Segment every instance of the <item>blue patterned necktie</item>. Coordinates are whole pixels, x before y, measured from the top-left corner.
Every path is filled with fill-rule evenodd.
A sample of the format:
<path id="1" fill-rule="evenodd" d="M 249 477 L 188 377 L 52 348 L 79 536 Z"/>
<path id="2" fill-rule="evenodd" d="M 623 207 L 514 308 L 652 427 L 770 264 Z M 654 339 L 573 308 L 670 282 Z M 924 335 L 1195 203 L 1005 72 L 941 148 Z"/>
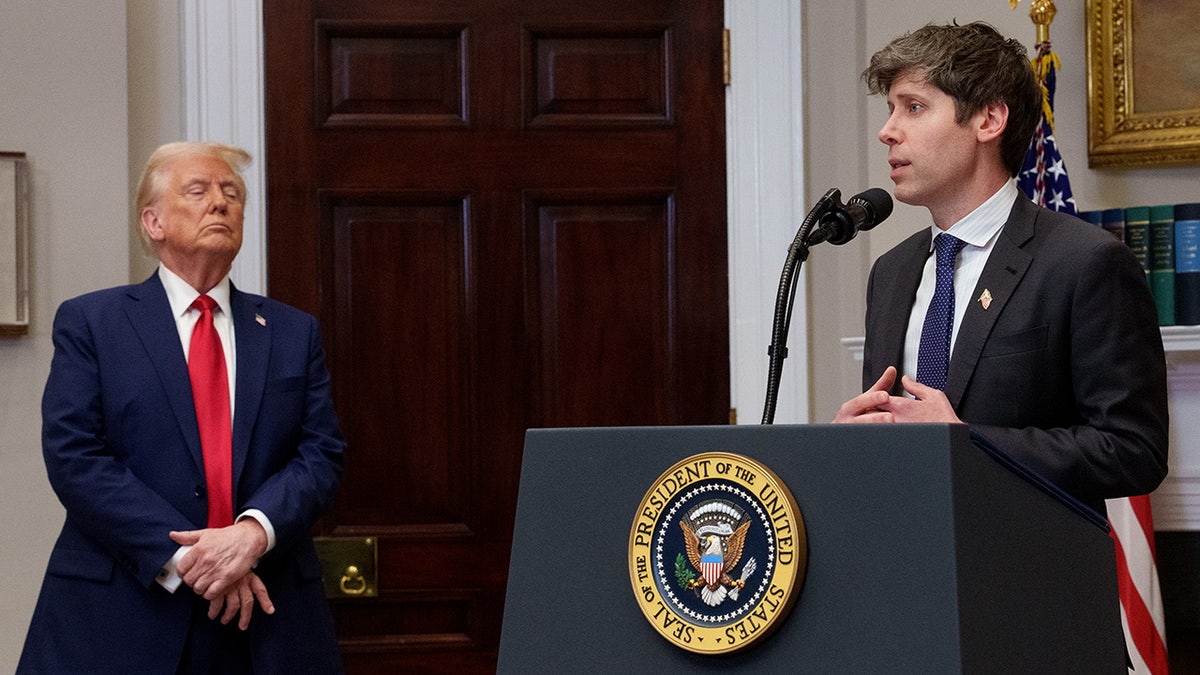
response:
<path id="1" fill-rule="evenodd" d="M 934 243 L 936 250 L 936 277 L 935 290 L 924 320 L 918 354 L 917 381 L 943 391 L 946 385 L 950 353 L 950 346 L 954 313 L 954 274 L 956 259 L 965 242 L 943 232 L 937 236 Z"/>

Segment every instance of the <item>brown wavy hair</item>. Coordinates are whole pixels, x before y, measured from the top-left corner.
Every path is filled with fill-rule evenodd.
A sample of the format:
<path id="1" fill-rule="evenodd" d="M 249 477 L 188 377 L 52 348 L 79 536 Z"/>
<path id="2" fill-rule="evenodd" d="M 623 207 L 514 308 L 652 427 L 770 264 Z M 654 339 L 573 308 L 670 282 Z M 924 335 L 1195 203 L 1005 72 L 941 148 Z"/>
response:
<path id="1" fill-rule="evenodd" d="M 915 76 L 936 87 L 954 99 L 956 107 L 956 122 L 963 124 L 986 105 L 999 102 L 1006 104 L 1009 112 L 1007 125 L 1001 138 L 1001 158 L 1012 176 L 1018 173 L 1038 123 L 1042 102 L 1042 93 L 1024 47 L 1019 41 L 1006 38 L 988 23 L 974 22 L 968 24 L 928 25 L 898 38 L 874 54 L 862 76 L 871 94 L 886 95 L 894 81 L 906 76 Z"/>

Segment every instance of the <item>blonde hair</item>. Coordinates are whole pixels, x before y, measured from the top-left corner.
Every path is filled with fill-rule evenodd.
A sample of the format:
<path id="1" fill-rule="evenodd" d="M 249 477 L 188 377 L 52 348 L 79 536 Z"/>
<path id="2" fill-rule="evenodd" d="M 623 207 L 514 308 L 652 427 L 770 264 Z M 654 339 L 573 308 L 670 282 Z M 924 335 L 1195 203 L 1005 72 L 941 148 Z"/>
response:
<path id="1" fill-rule="evenodd" d="M 138 187 L 135 208 L 135 221 L 143 248 L 150 254 L 155 254 L 153 244 L 145 230 L 140 223 L 142 212 L 148 207 L 156 203 L 167 189 L 168 169 L 173 162 L 184 157 L 206 156 L 220 159 L 228 165 L 233 175 L 244 206 L 248 198 L 246 186 L 242 171 L 253 159 L 248 152 L 239 147 L 213 142 L 173 142 L 162 145 L 153 152 L 143 170 Z"/>

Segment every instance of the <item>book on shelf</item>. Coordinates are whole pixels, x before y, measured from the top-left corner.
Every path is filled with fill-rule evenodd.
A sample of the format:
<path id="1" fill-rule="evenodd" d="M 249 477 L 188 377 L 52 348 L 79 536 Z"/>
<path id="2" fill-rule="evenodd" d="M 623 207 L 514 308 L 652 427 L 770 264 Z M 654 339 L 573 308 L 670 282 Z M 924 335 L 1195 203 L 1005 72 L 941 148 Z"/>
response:
<path id="1" fill-rule="evenodd" d="M 1175 326 L 1175 237 L 1174 233 L 1175 223 L 1173 204 L 1154 205 L 1149 208 L 1149 281 L 1158 311 L 1160 326 Z"/>
<path id="2" fill-rule="evenodd" d="M 1105 209 L 1085 212 L 1084 219 L 1096 224 L 1113 234 L 1118 240 L 1125 241 L 1125 217 L 1123 209 Z"/>
<path id="3" fill-rule="evenodd" d="M 1106 230 L 1126 243 L 1143 269 L 1155 302 L 1160 326 L 1200 326 L 1200 202 L 1078 211 L 1077 215 L 1082 219 Z"/>
<path id="4" fill-rule="evenodd" d="M 1106 211 L 1122 211 L 1124 219 L 1124 241 L 1133 252 L 1149 281 L 1149 242 L 1150 238 L 1149 225 L 1149 206 L 1135 206 L 1122 209 L 1110 209 Z"/>
<path id="5" fill-rule="evenodd" d="M 1177 325 L 1200 325 L 1200 203 L 1181 203 L 1174 206 L 1173 214 L 1175 222 L 1174 237 L 1175 267 L 1175 317 Z"/>

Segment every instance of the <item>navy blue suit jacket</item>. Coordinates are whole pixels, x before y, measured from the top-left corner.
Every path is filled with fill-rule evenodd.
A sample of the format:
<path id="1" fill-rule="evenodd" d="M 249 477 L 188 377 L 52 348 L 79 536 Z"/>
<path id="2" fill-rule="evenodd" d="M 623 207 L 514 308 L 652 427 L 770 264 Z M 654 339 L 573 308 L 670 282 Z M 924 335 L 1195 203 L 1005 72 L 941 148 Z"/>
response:
<path id="1" fill-rule="evenodd" d="M 175 673 L 189 629 L 196 594 L 184 585 L 171 595 L 156 582 L 156 575 L 178 548 L 167 532 L 205 528 L 206 502 L 202 455 L 185 357 L 163 286 L 156 273 L 141 284 L 98 291 L 62 303 L 53 322 L 54 355 L 43 399 L 43 452 L 51 484 L 66 510 L 66 520 L 52 553 L 18 671 L 54 673 L 82 672 Z M 344 445 L 331 402 L 330 383 L 316 319 L 287 305 L 232 289 L 230 303 L 236 346 L 235 411 L 232 428 L 234 512 L 255 508 L 266 514 L 276 530 L 277 545 L 255 568 L 277 609 L 273 616 L 256 610 L 249 629 L 256 672 L 338 672 L 340 664 L 310 529 L 333 497 L 341 475 Z"/>
<path id="2" fill-rule="evenodd" d="M 1142 268 L 1126 245 L 1104 230 L 1079 219 L 1039 207 L 1024 197 L 1018 197 L 970 297 L 955 300 L 968 303 L 951 356 L 945 393 L 960 418 L 1031 469 L 1103 513 L 1103 499 L 1151 492 L 1166 475 L 1168 435 L 1166 365 L 1155 305 Z M 863 376 L 864 389 L 873 384 L 890 364 L 902 373 L 905 331 L 930 245 L 931 232 L 926 228 L 910 237 L 876 260 L 869 280 Z M 992 298 L 986 309 L 979 299 L 986 288 Z"/>

